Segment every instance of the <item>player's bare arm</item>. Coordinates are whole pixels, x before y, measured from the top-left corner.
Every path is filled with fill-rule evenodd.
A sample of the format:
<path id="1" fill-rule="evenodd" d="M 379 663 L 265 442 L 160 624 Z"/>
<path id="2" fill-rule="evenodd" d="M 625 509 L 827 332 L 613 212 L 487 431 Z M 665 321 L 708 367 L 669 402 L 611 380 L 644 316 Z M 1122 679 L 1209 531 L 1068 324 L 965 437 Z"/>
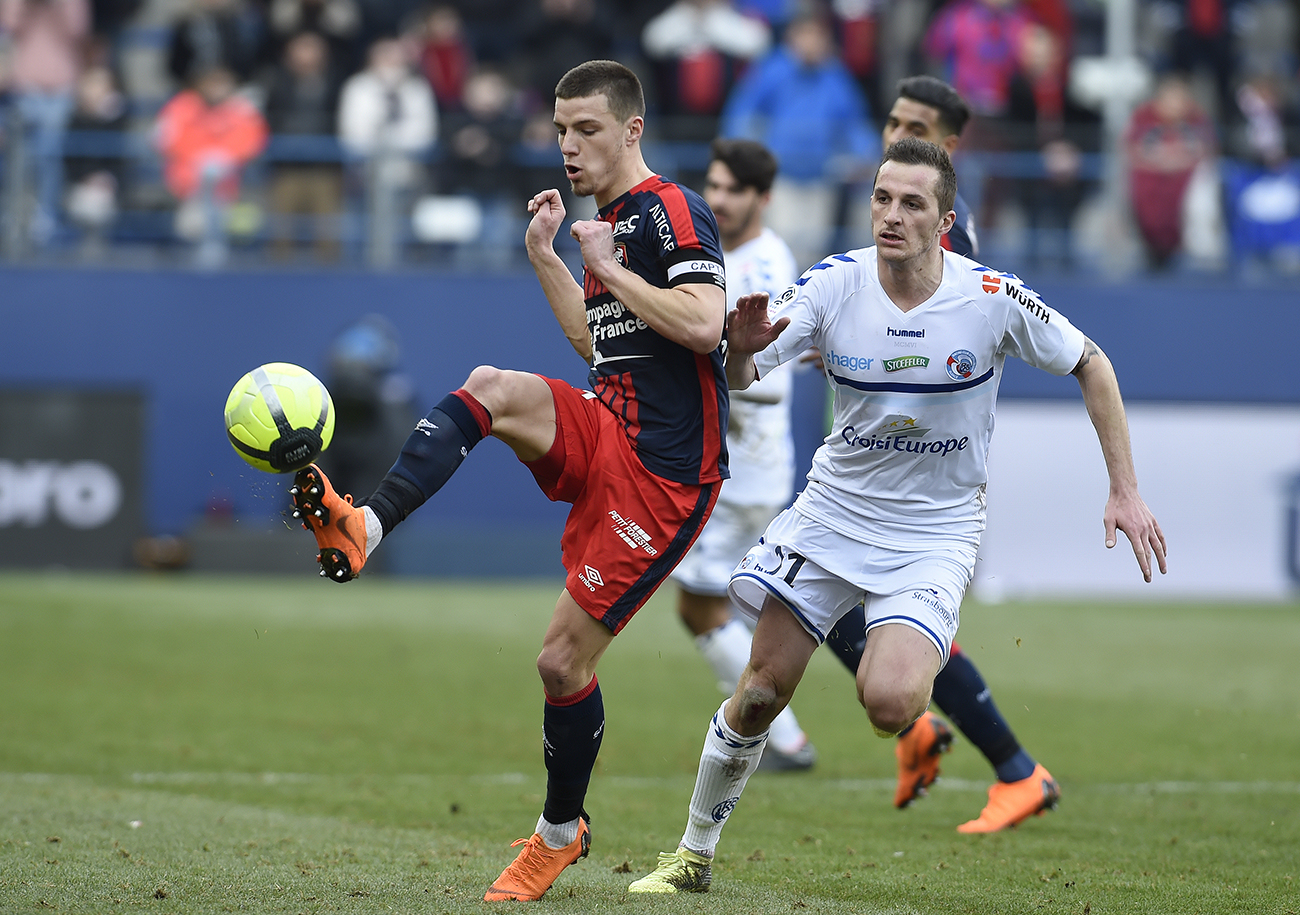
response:
<path id="1" fill-rule="evenodd" d="M 589 361 L 592 355 L 590 337 L 586 322 L 583 290 L 553 248 L 554 239 L 565 216 L 565 210 L 558 189 L 548 189 L 536 195 L 528 201 L 528 212 L 534 215 L 526 231 L 526 248 L 532 265 L 550 305 L 568 340 L 580 356 Z"/>
<path id="2" fill-rule="evenodd" d="M 727 318 L 727 333 L 728 339 L 726 368 L 729 387 L 735 390 L 743 390 L 751 385 L 758 377 L 752 356 L 770 345 L 790 323 L 789 317 L 783 317 L 774 322 L 770 320 L 768 312 L 769 296 L 765 291 L 740 296 Z"/>
<path id="3" fill-rule="evenodd" d="M 725 289 L 718 285 L 690 283 L 671 288 L 662 288 L 651 285 L 634 272 L 623 268 L 615 259 L 612 226 L 602 220 L 576 221 L 571 228 L 571 235 L 580 242 L 585 266 L 625 306 L 661 335 L 701 355 L 711 352 L 720 344 L 726 313 Z"/>
<path id="4" fill-rule="evenodd" d="M 1139 494 L 1125 411 L 1113 366 L 1102 350 L 1090 339 L 1085 338 L 1084 352 L 1072 373 L 1079 382 L 1085 404 L 1099 439 L 1110 479 L 1110 488 L 1104 519 L 1107 548 L 1113 548 L 1117 541 L 1116 530 L 1122 530 L 1130 541 L 1145 581 L 1150 582 L 1153 577 L 1153 560 L 1163 575 L 1167 572 L 1165 537 L 1156 519 Z"/>

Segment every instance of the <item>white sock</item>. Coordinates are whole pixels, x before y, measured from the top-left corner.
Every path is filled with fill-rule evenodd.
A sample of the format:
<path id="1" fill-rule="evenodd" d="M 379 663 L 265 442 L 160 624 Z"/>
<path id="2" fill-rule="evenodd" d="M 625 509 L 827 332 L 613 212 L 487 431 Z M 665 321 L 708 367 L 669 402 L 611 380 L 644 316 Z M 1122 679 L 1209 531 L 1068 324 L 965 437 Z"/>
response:
<path id="1" fill-rule="evenodd" d="M 749 660 L 752 638 L 750 630 L 739 619 L 732 619 L 723 625 L 707 633 L 695 637 L 696 646 L 709 664 L 718 680 L 719 689 L 728 697 L 734 693 L 740 677 Z M 769 740 L 775 749 L 785 753 L 795 753 L 807 743 L 807 738 L 791 709 L 787 706 L 771 724 Z"/>
<path id="2" fill-rule="evenodd" d="M 712 719 L 707 733 L 689 809 L 688 824 L 680 844 L 693 851 L 712 856 L 727 818 L 737 803 L 749 777 L 757 767 L 767 738 L 767 731 L 755 737 L 743 737 L 730 728 L 725 721 L 726 700 Z"/>
<path id="3" fill-rule="evenodd" d="M 575 841 L 578 835 L 580 817 L 562 824 L 549 823 L 542 815 L 537 822 L 536 832 L 547 846 L 553 849 L 563 848 Z"/>
<path id="4" fill-rule="evenodd" d="M 361 510 L 365 521 L 366 542 L 365 557 L 368 561 L 370 556 L 381 540 L 383 536 L 382 526 L 375 512 L 368 506 L 363 506 Z"/>
<path id="5" fill-rule="evenodd" d="M 696 646 L 709 664 L 717 679 L 719 688 L 727 697 L 734 693 L 740 677 L 749 660 L 752 637 L 748 629 L 739 620 L 731 619 L 725 624 L 695 638 Z"/>
<path id="6" fill-rule="evenodd" d="M 788 754 L 794 753 L 801 749 L 808 741 L 790 707 L 786 706 L 776 717 L 770 726 L 769 742 L 775 749 Z"/>

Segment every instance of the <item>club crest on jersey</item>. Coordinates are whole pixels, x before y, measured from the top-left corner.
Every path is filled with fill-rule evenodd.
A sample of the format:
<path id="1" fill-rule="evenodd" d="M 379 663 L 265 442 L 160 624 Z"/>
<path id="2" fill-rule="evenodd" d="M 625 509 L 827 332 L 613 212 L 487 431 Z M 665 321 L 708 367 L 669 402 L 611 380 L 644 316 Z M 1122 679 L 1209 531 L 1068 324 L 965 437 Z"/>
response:
<path id="1" fill-rule="evenodd" d="M 949 376 L 955 380 L 960 381 L 968 379 L 973 375 L 977 361 L 974 354 L 966 350 L 959 350 L 952 353 L 947 359 L 946 368 Z"/>
<path id="2" fill-rule="evenodd" d="M 627 268 L 629 263 L 626 244 L 618 243 L 614 247 L 614 257 L 616 262 L 620 267 Z"/>

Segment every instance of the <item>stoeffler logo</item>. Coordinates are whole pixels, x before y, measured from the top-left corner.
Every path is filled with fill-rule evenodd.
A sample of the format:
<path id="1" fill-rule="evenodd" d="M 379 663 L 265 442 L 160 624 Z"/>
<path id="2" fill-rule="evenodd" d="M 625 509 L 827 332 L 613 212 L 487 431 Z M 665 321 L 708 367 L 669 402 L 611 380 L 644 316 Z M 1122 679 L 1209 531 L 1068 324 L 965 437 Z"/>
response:
<path id="1" fill-rule="evenodd" d="M 924 368 L 928 366 L 929 358 L 922 356 L 907 356 L 883 360 L 882 365 L 885 372 L 890 373 L 913 368 Z"/>
<path id="2" fill-rule="evenodd" d="M 54 518 L 71 528 L 90 529 L 105 525 L 114 518 L 122 504 L 122 484 L 113 469 L 100 462 L 91 460 L 66 463 L 55 461 L 27 461 L 20 463 L 0 459 L 0 527 L 15 525 L 37 528 Z"/>

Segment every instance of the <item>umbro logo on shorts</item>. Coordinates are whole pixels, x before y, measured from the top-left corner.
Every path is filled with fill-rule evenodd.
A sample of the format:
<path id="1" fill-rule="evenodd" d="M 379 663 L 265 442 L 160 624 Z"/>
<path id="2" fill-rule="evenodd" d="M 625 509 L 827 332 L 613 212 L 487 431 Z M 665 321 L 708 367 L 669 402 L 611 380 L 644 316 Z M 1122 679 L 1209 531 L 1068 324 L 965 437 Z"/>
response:
<path id="1" fill-rule="evenodd" d="M 578 575 L 579 580 L 591 591 L 595 590 L 597 586 L 603 586 L 604 582 L 600 572 L 587 564 L 583 572 Z"/>

